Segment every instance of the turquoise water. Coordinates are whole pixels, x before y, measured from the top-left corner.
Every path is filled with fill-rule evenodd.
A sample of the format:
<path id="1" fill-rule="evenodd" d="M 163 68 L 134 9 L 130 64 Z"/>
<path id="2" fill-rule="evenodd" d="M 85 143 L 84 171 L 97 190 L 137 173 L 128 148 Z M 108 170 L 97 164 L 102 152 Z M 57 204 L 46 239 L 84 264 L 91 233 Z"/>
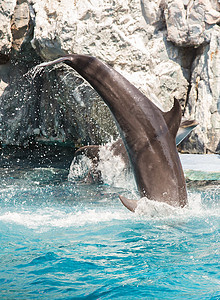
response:
<path id="1" fill-rule="evenodd" d="M 177 209 L 169 211 L 169 207 L 149 207 L 148 203 L 143 203 L 139 213 L 132 213 L 122 206 L 117 195 L 127 189 L 111 187 L 106 185 L 86 185 L 68 182 L 66 170 L 50 168 L 30 168 L 25 170 L 2 171 L 0 193 L 0 299 L 220 299 L 220 266 L 219 262 L 220 236 L 220 186 L 189 191 L 189 207 L 185 209 Z"/>

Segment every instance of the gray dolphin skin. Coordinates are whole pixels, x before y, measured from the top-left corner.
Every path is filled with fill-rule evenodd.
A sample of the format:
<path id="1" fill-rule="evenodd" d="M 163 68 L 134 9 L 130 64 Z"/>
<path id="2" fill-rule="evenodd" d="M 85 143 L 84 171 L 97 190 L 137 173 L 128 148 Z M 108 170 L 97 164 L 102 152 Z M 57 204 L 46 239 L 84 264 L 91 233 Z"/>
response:
<path id="1" fill-rule="evenodd" d="M 90 83 L 93 88 L 97 91 L 109 108 L 113 115 L 119 128 L 123 141 L 125 145 L 134 174 L 139 192 L 141 197 L 147 197 L 148 199 L 167 203 L 175 207 L 184 207 L 187 203 L 187 195 L 185 179 L 176 146 L 176 135 L 180 125 L 181 119 L 181 110 L 179 102 L 175 98 L 173 108 L 169 111 L 164 113 L 151 101 L 144 95 L 133 85 L 115 70 L 98 59 L 90 56 L 73 54 L 65 56 L 51 62 L 41 64 L 39 66 L 43 67 L 61 62 L 64 62 L 75 70 L 85 79 Z M 134 211 L 137 205 L 137 201 L 127 199 L 120 195 L 121 202 L 130 210 Z"/>

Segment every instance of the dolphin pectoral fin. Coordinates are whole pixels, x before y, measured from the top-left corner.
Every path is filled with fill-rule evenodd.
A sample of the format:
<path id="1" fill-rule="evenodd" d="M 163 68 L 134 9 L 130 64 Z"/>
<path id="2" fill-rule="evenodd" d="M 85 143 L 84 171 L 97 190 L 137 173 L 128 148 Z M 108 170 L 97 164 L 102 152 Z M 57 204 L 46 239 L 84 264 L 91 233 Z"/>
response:
<path id="1" fill-rule="evenodd" d="M 176 145 L 178 146 L 191 132 L 198 124 L 199 123 L 195 120 L 185 120 L 187 121 L 183 121 L 181 124 L 176 137 Z"/>
<path id="2" fill-rule="evenodd" d="M 136 207 L 137 209 L 138 200 L 127 199 L 126 197 L 119 195 L 119 197 L 123 205 L 130 210 L 130 211 L 135 212 Z"/>
<path id="3" fill-rule="evenodd" d="M 171 110 L 163 113 L 163 116 L 166 122 L 170 132 L 173 137 L 175 138 L 177 134 L 181 121 L 182 114 L 181 111 L 181 107 L 179 102 L 175 97 L 174 99 L 174 104 Z"/>

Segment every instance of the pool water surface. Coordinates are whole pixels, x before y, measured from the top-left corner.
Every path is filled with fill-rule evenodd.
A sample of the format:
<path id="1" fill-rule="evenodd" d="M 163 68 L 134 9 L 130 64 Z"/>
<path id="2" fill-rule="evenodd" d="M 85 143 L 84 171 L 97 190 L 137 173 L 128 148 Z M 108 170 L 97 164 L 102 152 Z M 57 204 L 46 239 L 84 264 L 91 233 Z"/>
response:
<path id="1" fill-rule="evenodd" d="M 144 200 L 137 213 L 131 213 L 119 202 L 118 193 L 129 193 L 126 188 L 110 186 L 106 184 L 92 185 L 70 182 L 65 179 L 67 170 L 52 168 L 30 168 L 8 172 L 6 168 L 1 174 L 0 203 L 0 299 L 220 299 L 220 266 L 219 262 L 220 236 L 220 185 L 189 190 L 189 207 L 182 209 L 173 209 L 168 206 L 150 204 Z"/>

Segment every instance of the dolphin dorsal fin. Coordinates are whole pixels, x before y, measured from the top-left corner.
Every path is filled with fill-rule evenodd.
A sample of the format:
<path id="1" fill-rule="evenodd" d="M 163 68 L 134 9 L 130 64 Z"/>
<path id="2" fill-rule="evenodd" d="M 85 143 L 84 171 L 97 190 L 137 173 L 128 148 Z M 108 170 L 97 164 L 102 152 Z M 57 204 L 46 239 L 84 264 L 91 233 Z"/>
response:
<path id="1" fill-rule="evenodd" d="M 179 102 L 175 97 L 174 100 L 174 104 L 171 110 L 167 112 L 164 112 L 163 115 L 164 118 L 171 134 L 174 138 L 176 137 L 177 133 L 178 130 L 180 125 L 182 116 L 180 103 Z"/>

